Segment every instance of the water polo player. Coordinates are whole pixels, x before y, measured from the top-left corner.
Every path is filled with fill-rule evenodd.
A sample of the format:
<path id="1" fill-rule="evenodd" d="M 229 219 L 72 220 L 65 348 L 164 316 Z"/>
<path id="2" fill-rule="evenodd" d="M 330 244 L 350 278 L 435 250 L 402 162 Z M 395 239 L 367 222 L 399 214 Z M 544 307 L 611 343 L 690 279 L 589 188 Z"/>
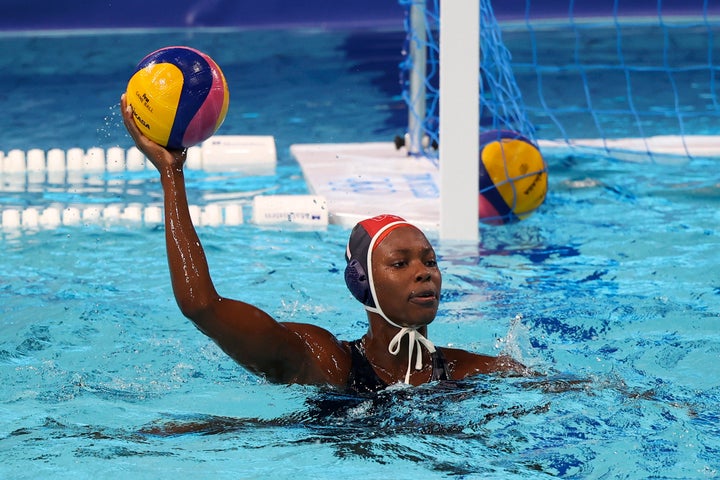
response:
<path id="1" fill-rule="evenodd" d="M 362 338 L 353 342 L 341 341 L 324 329 L 311 324 L 278 322 L 265 312 L 251 304 L 222 297 L 215 290 L 204 252 L 191 220 L 185 188 L 183 167 L 186 160 L 186 150 L 167 150 L 143 136 L 133 121 L 132 112 L 123 95 L 121 105 L 124 123 L 135 143 L 159 171 L 164 197 L 166 246 L 173 290 L 180 311 L 240 365 L 272 382 L 325 385 L 352 392 L 374 392 L 396 383 L 418 385 L 437 380 L 456 380 L 479 374 L 498 372 L 523 373 L 523 367 L 511 358 L 486 356 L 452 348 L 435 347 L 428 337 L 427 327 L 436 317 L 441 291 L 441 276 L 433 248 L 420 230 L 397 216 L 383 215 L 360 222 L 352 231 L 347 247 L 346 283 L 354 296 L 364 304 L 370 327 Z"/>

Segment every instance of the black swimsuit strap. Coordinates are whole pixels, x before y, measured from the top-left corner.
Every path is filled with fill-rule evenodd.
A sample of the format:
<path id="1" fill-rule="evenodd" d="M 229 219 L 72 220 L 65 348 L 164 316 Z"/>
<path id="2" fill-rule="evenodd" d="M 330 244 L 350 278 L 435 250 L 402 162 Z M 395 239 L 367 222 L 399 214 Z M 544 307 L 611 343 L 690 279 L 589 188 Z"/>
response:
<path id="1" fill-rule="evenodd" d="M 446 360 L 440 348 L 436 346 L 436 352 L 431 353 L 432 369 L 431 381 L 442 381 L 450 379 Z"/>
<path id="2" fill-rule="evenodd" d="M 382 390 L 388 386 L 375 372 L 367 358 L 362 343 L 362 338 L 354 341 L 350 342 L 351 356 L 351 368 L 347 385 L 348 390 L 358 393 L 373 393 Z"/>
<path id="3" fill-rule="evenodd" d="M 373 393 L 385 389 L 388 385 L 380 378 L 372 367 L 366 356 L 362 343 L 362 339 L 349 342 L 351 353 L 351 368 L 348 379 L 347 386 L 348 390 L 359 393 Z M 449 373 L 446 360 L 440 348 L 437 348 L 435 352 L 431 353 L 432 373 L 430 381 L 436 381 L 449 380 Z"/>

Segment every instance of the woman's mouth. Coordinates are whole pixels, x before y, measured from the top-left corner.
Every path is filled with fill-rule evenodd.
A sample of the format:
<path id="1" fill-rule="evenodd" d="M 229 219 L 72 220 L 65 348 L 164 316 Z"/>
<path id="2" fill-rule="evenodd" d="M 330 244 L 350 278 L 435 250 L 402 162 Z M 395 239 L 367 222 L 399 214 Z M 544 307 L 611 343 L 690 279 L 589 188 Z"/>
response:
<path id="1" fill-rule="evenodd" d="M 414 290 L 410 295 L 410 301 L 414 303 L 423 305 L 426 304 L 434 304 L 437 299 L 437 293 L 433 290 L 424 290 L 416 292 Z"/>

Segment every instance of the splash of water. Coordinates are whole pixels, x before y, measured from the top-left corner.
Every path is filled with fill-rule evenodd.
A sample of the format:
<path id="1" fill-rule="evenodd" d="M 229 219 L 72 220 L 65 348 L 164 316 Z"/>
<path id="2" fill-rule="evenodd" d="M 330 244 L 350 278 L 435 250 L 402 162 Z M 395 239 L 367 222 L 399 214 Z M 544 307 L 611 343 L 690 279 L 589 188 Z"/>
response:
<path id="1" fill-rule="evenodd" d="M 500 355 L 505 355 L 514 359 L 529 368 L 536 369 L 541 360 L 533 351 L 531 340 L 531 333 L 529 327 L 524 324 L 522 314 L 518 313 L 511 322 L 505 337 L 499 338 L 495 341 L 495 349 L 499 351 Z"/>

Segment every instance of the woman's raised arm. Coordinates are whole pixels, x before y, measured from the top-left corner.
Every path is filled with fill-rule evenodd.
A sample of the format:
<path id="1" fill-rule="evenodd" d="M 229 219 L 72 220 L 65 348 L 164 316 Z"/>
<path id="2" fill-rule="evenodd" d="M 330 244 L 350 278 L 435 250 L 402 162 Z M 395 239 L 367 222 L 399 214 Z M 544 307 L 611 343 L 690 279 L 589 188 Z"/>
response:
<path id="1" fill-rule="evenodd" d="M 159 171 L 164 195 L 165 229 L 167 254 L 174 296 L 181 311 L 204 333 L 215 341 L 228 355 L 253 372 L 264 375 L 270 380 L 283 383 L 342 384 L 349 365 L 345 348 L 328 332 L 316 326 L 293 323 L 279 323 L 269 315 L 251 304 L 221 297 L 214 287 L 205 253 L 191 219 L 186 193 L 183 168 L 186 158 L 186 150 L 168 150 L 145 137 L 135 125 L 132 111 L 123 95 L 121 105 L 124 124 L 137 146 Z M 317 352 L 324 352 L 320 358 Z"/>

